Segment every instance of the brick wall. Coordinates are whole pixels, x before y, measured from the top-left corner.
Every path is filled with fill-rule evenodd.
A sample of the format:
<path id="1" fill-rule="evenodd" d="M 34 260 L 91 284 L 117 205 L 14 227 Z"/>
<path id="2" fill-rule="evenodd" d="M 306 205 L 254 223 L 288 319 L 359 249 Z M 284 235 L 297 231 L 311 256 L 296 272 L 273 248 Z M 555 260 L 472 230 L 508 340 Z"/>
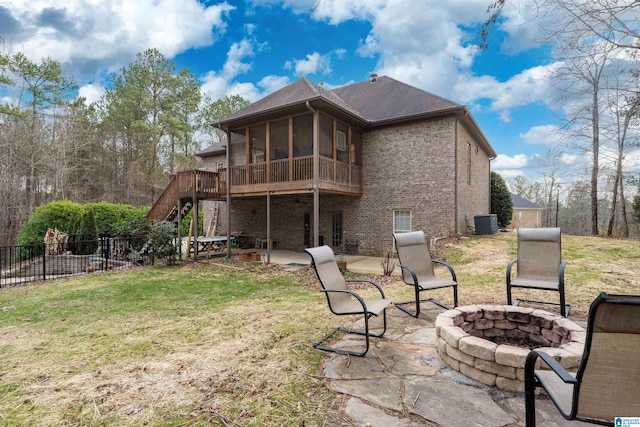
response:
<path id="1" fill-rule="evenodd" d="M 542 209 L 535 209 L 513 208 L 513 215 L 511 223 L 509 224 L 509 228 L 514 229 L 524 227 L 533 228 L 537 228 L 541 227 L 542 213 Z"/>
<path id="2" fill-rule="evenodd" d="M 441 119 L 425 120 L 408 124 L 389 126 L 368 131 L 363 136 L 363 197 L 332 195 L 321 195 L 319 229 L 325 244 L 331 245 L 333 212 L 342 212 L 344 238 L 359 240 L 359 254 L 379 256 L 392 246 L 393 210 L 410 210 L 412 217 L 411 230 L 423 230 L 430 236 L 446 236 L 465 232 L 465 217 L 469 217 L 469 224 L 473 225 L 473 215 L 489 213 L 489 158 L 455 117 Z M 304 247 L 304 215 L 309 214 L 311 238 L 313 230 L 313 198 L 311 192 L 301 195 L 271 196 L 271 236 L 279 249 L 302 251 Z M 266 197 L 246 199 L 233 199 L 231 205 L 231 230 L 244 232 L 257 237 L 266 237 Z M 222 230 L 226 229 L 226 203 L 218 202 L 221 207 L 219 225 Z M 471 147 L 471 179 L 469 184 L 467 171 L 468 151 L 467 141 Z M 205 227 L 210 216 L 212 202 L 205 202 Z M 221 158 L 206 159 L 207 168 L 212 170 Z M 341 248 L 333 248 L 337 253 Z"/>
<path id="3" fill-rule="evenodd" d="M 458 121 L 457 125 L 458 133 L 458 150 L 457 166 L 458 170 L 457 189 L 457 198 L 458 202 L 457 213 L 457 233 L 463 233 L 470 231 L 467 227 L 474 227 L 474 216 L 480 214 L 490 214 L 490 161 L 488 155 L 470 135 L 462 124 Z M 469 159 L 471 167 L 470 180 L 467 167 Z"/>

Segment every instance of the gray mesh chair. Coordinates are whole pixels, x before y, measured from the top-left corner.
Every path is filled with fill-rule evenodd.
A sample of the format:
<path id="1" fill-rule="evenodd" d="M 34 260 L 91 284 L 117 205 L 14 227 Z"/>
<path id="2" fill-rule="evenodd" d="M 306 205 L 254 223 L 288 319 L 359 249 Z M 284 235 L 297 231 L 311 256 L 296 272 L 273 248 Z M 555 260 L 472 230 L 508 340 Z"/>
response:
<path id="1" fill-rule="evenodd" d="M 331 312 L 337 315 L 362 315 L 364 319 L 364 330 L 357 330 L 338 327 L 318 342 L 313 345 L 317 349 L 356 356 L 365 356 L 369 349 L 370 344 L 369 337 L 382 337 L 386 331 L 387 323 L 385 309 L 392 303 L 385 296 L 381 286 L 371 280 L 345 280 L 338 267 L 333 250 L 328 245 L 304 249 L 311 256 L 316 273 L 327 299 Z M 361 335 L 365 336 L 365 350 L 360 352 L 347 350 L 343 348 L 329 347 L 322 344 L 338 332 L 342 332 Z M 378 299 L 364 299 L 357 293 L 347 288 L 347 284 L 352 282 L 366 283 L 376 287 L 382 297 Z M 378 333 L 371 333 L 369 329 L 369 318 L 383 313 L 383 330 Z"/>
<path id="2" fill-rule="evenodd" d="M 512 305 L 512 288 L 516 287 L 554 291 L 559 293 L 560 303 L 554 303 L 519 299 L 515 299 L 515 306 L 522 302 L 534 302 L 548 304 L 559 305 L 561 315 L 565 317 L 569 314 L 570 305 L 566 304 L 564 284 L 564 276 L 565 264 L 561 259 L 561 228 L 554 228 L 519 228 L 517 234 L 518 243 L 517 258 L 508 263 L 506 273 L 507 303 Z M 517 273 L 516 278 L 512 278 L 512 267 L 514 263 L 517 267 Z"/>
<path id="3" fill-rule="evenodd" d="M 640 410 L 640 295 L 609 295 L 602 293 L 592 302 L 589 312 L 585 344 L 582 358 L 576 373 L 569 373 L 550 355 L 540 350 L 532 350 L 525 361 L 525 406 L 527 427 L 534 427 L 536 417 L 535 410 L 536 388 L 542 387 L 563 416 L 567 419 L 612 426 L 616 417 L 639 417 Z M 546 366 L 551 369 L 535 369 L 539 361 L 541 367 Z"/>
<path id="4" fill-rule="evenodd" d="M 453 287 L 453 299 L 454 307 L 458 306 L 457 285 L 457 280 L 455 272 L 451 265 L 443 261 L 431 259 L 427 241 L 423 231 L 404 233 L 393 233 L 395 244 L 402 272 L 403 281 L 414 288 L 415 300 L 395 304 L 399 309 L 414 317 L 419 317 L 421 302 L 430 301 L 444 308 L 449 309 L 447 305 L 432 298 L 420 300 L 420 293 L 424 291 L 448 287 Z M 435 277 L 434 264 L 440 264 L 445 266 L 451 274 L 451 279 Z M 416 311 L 412 311 L 404 306 L 415 303 Z"/>

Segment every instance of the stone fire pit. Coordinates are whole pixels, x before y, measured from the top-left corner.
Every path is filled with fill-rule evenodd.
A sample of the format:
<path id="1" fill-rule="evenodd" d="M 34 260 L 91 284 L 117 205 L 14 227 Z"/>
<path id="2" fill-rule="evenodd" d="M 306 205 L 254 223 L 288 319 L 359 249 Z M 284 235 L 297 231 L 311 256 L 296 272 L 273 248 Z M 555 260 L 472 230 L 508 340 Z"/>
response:
<path id="1" fill-rule="evenodd" d="M 508 305 L 471 305 L 449 310 L 437 316 L 435 327 L 438 340 L 438 351 L 443 361 L 455 370 L 470 378 L 487 385 L 510 391 L 524 392 L 524 362 L 531 349 L 517 346 L 517 344 L 535 345 L 555 358 L 566 369 L 575 371 L 578 366 L 582 355 L 586 333 L 584 329 L 566 318 L 542 310 Z M 489 341 L 498 336 L 499 343 Z"/>

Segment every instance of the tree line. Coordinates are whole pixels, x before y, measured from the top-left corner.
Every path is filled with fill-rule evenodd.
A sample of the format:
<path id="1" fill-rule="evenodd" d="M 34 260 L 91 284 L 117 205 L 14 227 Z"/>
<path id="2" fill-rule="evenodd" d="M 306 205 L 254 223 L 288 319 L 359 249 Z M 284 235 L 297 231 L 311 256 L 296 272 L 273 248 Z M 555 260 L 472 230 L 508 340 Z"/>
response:
<path id="1" fill-rule="evenodd" d="M 214 100 L 201 94 L 200 81 L 187 69 L 177 70 L 173 61 L 167 59 L 155 48 L 137 54 L 135 61 L 109 76 L 105 92 L 99 101 L 89 104 L 78 95 L 78 86 L 73 77 L 64 74 L 59 63 L 47 57 L 35 63 L 20 52 L 0 52 L 0 89 L 9 94 L 0 104 L 0 245 L 14 244 L 21 225 L 27 221 L 36 207 L 54 200 L 72 200 L 79 203 L 97 202 L 122 203 L 137 206 L 150 206 L 166 186 L 169 175 L 178 171 L 196 168 L 199 164 L 195 155 L 201 148 L 219 142 L 221 137 L 209 124 L 250 103 L 237 95 Z"/>
<path id="2" fill-rule="evenodd" d="M 542 180 L 530 182 L 523 177 L 513 178 L 509 184 L 511 191 L 539 204 L 546 211 L 542 222 L 546 225 L 553 224 L 555 211 L 565 231 L 573 234 L 605 235 L 623 237 L 638 236 L 637 222 L 640 218 L 640 198 L 627 195 L 640 193 L 637 165 L 633 158 L 638 153 L 640 128 L 640 87 L 637 80 L 640 75 L 640 8 L 635 0 L 612 1 L 608 0 L 575 1 L 571 0 L 537 0 L 532 3 L 532 19 L 541 29 L 541 41 L 551 46 L 549 62 L 554 64 L 552 101 L 561 108 L 563 114 L 562 123 L 555 140 L 541 162 L 540 171 L 544 176 Z M 487 19 L 481 31 L 481 49 L 491 49 L 493 28 L 501 19 L 506 8 L 515 6 L 504 0 L 494 0 L 489 5 Z M 589 159 L 588 168 L 580 171 L 572 170 L 563 159 L 573 154 Z"/>

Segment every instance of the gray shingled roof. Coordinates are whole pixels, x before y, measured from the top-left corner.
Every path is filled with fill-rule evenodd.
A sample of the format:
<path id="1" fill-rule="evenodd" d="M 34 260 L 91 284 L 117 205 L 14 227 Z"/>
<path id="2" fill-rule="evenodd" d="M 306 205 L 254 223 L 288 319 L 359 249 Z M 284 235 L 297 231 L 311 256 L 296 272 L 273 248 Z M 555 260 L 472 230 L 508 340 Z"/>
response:
<path id="1" fill-rule="evenodd" d="M 203 157 L 209 157 L 226 153 L 226 141 L 222 142 L 220 142 L 210 146 L 207 148 L 195 154 L 197 156 L 202 158 Z"/>
<path id="2" fill-rule="evenodd" d="M 511 197 L 513 206 L 513 208 L 526 209 L 542 209 L 539 205 L 528 200 L 520 196 L 513 193 L 511 193 Z"/>
<path id="3" fill-rule="evenodd" d="M 432 116 L 456 114 L 466 124 L 469 131 L 480 139 L 492 158 L 497 155 L 473 118 L 465 106 L 396 80 L 387 76 L 380 76 L 374 84 L 369 80 L 345 86 L 329 91 L 303 78 L 273 93 L 226 117 L 213 125 L 225 128 L 240 126 L 254 118 L 271 115 L 281 111 L 304 108 L 307 102 L 315 108 L 318 103 L 340 111 L 367 126 L 375 126 Z"/>
<path id="4" fill-rule="evenodd" d="M 222 124 L 232 122 L 236 120 L 255 115 L 286 108 L 295 105 L 301 105 L 309 101 L 321 99 L 338 107 L 358 117 L 359 113 L 341 99 L 336 94 L 326 90 L 305 78 L 301 78 L 295 82 L 251 104 L 245 108 L 234 113 L 226 117 L 218 123 Z"/>
<path id="5" fill-rule="evenodd" d="M 328 91 L 305 78 L 299 80 L 253 103 L 247 107 L 224 118 L 218 124 L 223 124 L 247 117 L 302 104 L 308 101 L 321 100 L 333 105 L 352 115 L 372 124 L 456 109 L 465 109 L 462 105 L 385 76 L 377 78 L 376 83 L 372 83 L 368 80 Z"/>
<path id="6" fill-rule="evenodd" d="M 338 88 L 332 91 L 357 111 L 368 121 L 373 123 L 416 116 L 453 109 L 461 109 L 465 106 L 401 82 L 387 76 L 382 76 L 374 83 L 366 81 Z"/>

